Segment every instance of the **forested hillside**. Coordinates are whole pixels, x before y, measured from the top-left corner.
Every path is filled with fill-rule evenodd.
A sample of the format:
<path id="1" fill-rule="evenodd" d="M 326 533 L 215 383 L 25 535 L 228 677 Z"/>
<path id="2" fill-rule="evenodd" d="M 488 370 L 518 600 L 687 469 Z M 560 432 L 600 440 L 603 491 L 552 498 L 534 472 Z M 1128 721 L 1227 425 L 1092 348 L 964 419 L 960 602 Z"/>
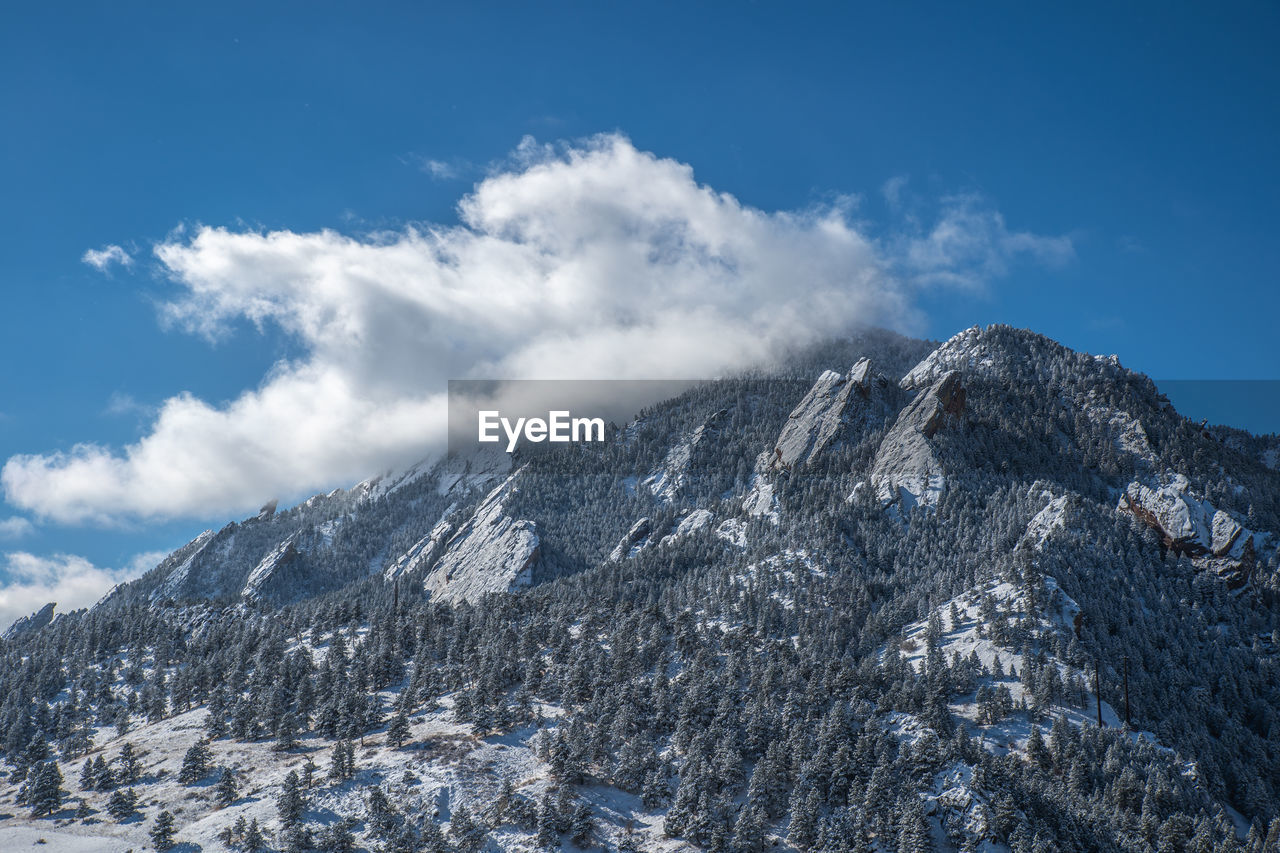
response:
<path id="1" fill-rule="evenodd" d="M 1186 421 L 1147 377 L 1020 329 L 969 329 L 939 346 L 878 331 L 793 355 L 782 368 L 705 383 L 613 430 L 606 442 L 432 462 L 207 532 L 92 609 L 18 625 L 0 643 L 0 848 L 24 849 L 43 837 L 53 849 L 480 851 L 557 849 L 763 851 L 1272 851 L 1280 844 L 1280 440 Z"/>

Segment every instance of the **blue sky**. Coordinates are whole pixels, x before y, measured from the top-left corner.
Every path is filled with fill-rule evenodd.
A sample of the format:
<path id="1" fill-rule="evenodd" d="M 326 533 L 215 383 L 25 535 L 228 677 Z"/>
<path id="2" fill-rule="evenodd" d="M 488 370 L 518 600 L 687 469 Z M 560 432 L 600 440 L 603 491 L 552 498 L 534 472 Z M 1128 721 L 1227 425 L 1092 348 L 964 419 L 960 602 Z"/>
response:
<path id="1" fill-rule="evenodd" d="M 608 168 L 627 169 L 631 150 L 692 168 L 693 180 L 755 211 L 834 211 L 874 245 L 875 264 L 896 271 L 915 331 L 941 338 L 974 323 L 1004 322 L 1034 328 L 1080 350 L 1118 354 L 1127 366 L 1168 379 L 1277 379 L 1280 159 L 1275 156 L 1280 93 L 1280 13 L 1274 4 L 1241 2 L 1213 10 L 1202 4 L 598 4 L 381 4 L 355 12 L 351 4 L 7 4 L 0 13 L 1 229 L 0 359 L 0 457 L 57 454 L 89 441 L 111 459 L 156 430 L 157 407 L 185 392 L 216 413 L 278 378 L 280 362 L 321 370 L 364 353 L 326 352 L 279 291 L 259 330 L 251 321 L 253 300 L 208 271 L 217 248 L 193 248 L 202 225 L 228 234 L 348 235 L 367 243 L 370 231 L 460 227 L 459 202 L 487 177 L 516 174 L 603 133 L 625 141 Z M 127 512 L 109 513 L 110 490 L 95 492 L 95 511 L 66 510 L 55 481 L 36 496 L 8 488 L 0 514 L 0 551 L 25 555 L 8 573 L 30 579 L 85 570 L 53 555 L 79 555 L 97 570 L 124 570 L 141 553 L 174 547 L 250 500 L 243 494 L 184 492 L 167 512 L 162 484 L 151 502 L 136 497 L 153 484 L 130 473 Z M 977 250 L 930 265 L 918 257 L 953 223 L 981 232 Z M 483 233 L 520 186 L 499 183 L 469 228 Z M 132 261 L 96 269 L 82 259 L 119 245 Z M 791 247 L 813 237 L 777 220 L 768 234 Z M 906 314 L 868 296 L 868 315 L 889 322 Z M 470 342 L 465 346 L 499 364 L 530 364 Z M 297 491 L 348 475 L 335 463 Z M 263 245 L 236 245 L 237 259 L 262 259 Z M 175 247 L 168 265 L 152 254 L 157 244 Z M 289 480 L 264 483 L 264 501 Z"/>

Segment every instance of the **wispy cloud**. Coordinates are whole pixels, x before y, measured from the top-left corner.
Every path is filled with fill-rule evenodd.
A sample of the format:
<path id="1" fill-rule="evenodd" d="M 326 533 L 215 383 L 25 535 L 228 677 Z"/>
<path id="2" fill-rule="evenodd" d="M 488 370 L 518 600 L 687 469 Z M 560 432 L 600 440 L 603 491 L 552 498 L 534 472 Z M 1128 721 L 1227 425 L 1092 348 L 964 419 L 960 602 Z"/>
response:
<path id="1" fill-rule="evenodd" d="M 903 202 L 903 193 L 909 179 L 906 175 L 892 177 L 883 183 L 880 191 L 891 209 L 895 210 L 901 207 Z"/>
<path id="2" fill-rule="evenodd" d="M 444 161 L 433 159 L 428 159 L 423 162 L 422 166 L 423 170 L 438 180 L 449 180 L 457 178 L 459 174 L 459 170 L 457 166 Z"/>
<path id="3" fill-rule="evenodd" d="M 95 268 L 100 272 L 107 272 L 114 264 L 126 267 L 132 266 L 134 260 L 131 254 L 119 245 L 109 244 L 99 249 L 89 249 L 81 257 L 82 262 Z"/>
<path id="4" fill-rule="evenodd" d="M 158 563 L 165 555 L 160 552 L 149 552 L 137 555 L 120 569 L 99 568 L 79 555 L 57 554 L 45 557 L 19 551 L 5 554 L 5 573 L 8 579 L 0 588 L 0 630 L 6 628 L 19 618 L 31 614 L 49 602 L 56 602 L 61 613 L 93 605 L 117 584 L 136 577 Z"/>
<path id="5" fill-rule="evenodd" d="M 1075 257 L 1074 241 L 1068 236 L 1046 236 L 1008 228 L 1003 215 L 978 194 L 965 194 L 943 198 L 937 220 L 928 228 L 916 226 L 892 238 L 893 247 L 890 254 L 900 274 L 921 285 L 941 285 L 973 289 L 1008 273 L 1012 265 L 1019 262 L 1028 262 L 1051 267 L 1060 267 Z"/>
<path id="6" fill-rule="evenodd" d="M 128 393 L 116 391 L 111 394 L 104 410 L 105 414 L 113 416 L 151 416 L 155 414 L 155 408 L 138 401 Z"/>
<path id="7" fill-rule="evenodd" d="M 440 448 L 444 439 L 446 379 L 485 376 L 520 378 L 649 378 L 709 376 L 768 360 L 783 350 L 871 323 L 909 329 L 919 320 L 918 288 L 972 284 L 1001 273 L 1015 257 L 1056 262 L 1070 253 L 1070 240 L 1010 231 L 1000 214 L 974 197 L 948 201 L 933 226 L 876 236 L 854 220 L 847 200 L 796 211 L 766 212 L 696 181 L 691 166 L 636 149 L 627 138 L 612 133 L 574 144 L 542 144 L 529 137 L 458 203 L 461 224 L 356 235 L 333 232 L 256 231 L 209 227 L 172 235 L 155 248 L 156 257 L 182 292 L 163 309 L 164 322 L 214 339 L 240 320 L 277 327 L 294 338 L 304 355 L 275 365 L 259 384 L 222 406 L 182 393 L 163 402 L 143 439 L 119 449 L 84 443 L 66 452 L 12 457 L 1 474 L 7 500 L 26 510 L 66 522 L 201 515 L 254 509 L 270 496 L 300 496 L 417 459 Z"/>
<path id="8" fill-rule="evenodd" d="M 18 516 L 13 516 L 8 518 L 0 519 L 0 539 L 15 539 L 20 538 L 29 534 L 34 530 L 34 526 L 30 520 L 24 517 Z"/>
<path id="9" fill-rule="evenodd" d="M 406 165 L 411 166 L 430 176 L 435 181 L 450 181 L 459 180 L 478 171 L 475 166 L 470 160 L 456 157 L 447 159 L 434 158 L 415 153 L 400 157 L 400 161 Z"/>

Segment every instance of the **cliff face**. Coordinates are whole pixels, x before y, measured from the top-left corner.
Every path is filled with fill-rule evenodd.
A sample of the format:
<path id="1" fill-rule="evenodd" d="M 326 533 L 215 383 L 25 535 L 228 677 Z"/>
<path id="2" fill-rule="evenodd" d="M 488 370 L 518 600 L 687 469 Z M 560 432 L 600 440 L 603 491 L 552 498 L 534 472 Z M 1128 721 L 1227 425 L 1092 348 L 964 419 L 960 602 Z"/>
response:
<path id="1" fill-rule="evenodd" d="M 947 372 L 931 386 L 921 391 L 901 413 L 881 444 L 872 467 L 871 484 L 882 503 L 899 503 L 904 510 L 917 506 L 932 506 L 936 504 L 946 484 L 942 461 L 932 440 L 950 421 L 958 420 L 964 415 L 966 394 L 960 371 L 953 370 Z"/>
<path id="2" fill-rule="evenodd" d="M 895 390 L 885 377 L 874 372 L 870 360 L 863 357 L 844 375 L 829 370 L 823 373 L 790 415 L 771 451 L 763 455 L 757 464 L 757 471 L 793 470 L 810 464 L 828 448 L 839 442 L 848 427 L 886 420 L 895 408 Z"/>
<path id="3" fill-rule="evenodd" d="M 1175 474 L 1163 483 L 1132 482 L 1119 500 L 1118 509 L 1129 513 L 1160 535 L 1163 546 L 1175 554 L 1190 558 L 1201 568 L 1210 569 L 1224 578 L 1231 589 L 1239 589 L 1248 583 L 1256 556 L 1254 532 L 1247 529 L 1228 512 L 1215 508 L 1211 503 L 1194 492 L 1185 476 Z"/>
<path id="4" fill-rule="evenodd" d="M 443 553 L 424 579 L 424 587 L 434 599 L 450 603 L 477 602 L 489 593 L 508 592 L 532 584 L 532 568 L 538 554 L 539 538 L 535 524 L 531 521 L 513 518 L 505 512 L 506 504 L 515 491 L 521 471 L 517 471 L 485 497 L 473 514 L 444 545 Z"/>

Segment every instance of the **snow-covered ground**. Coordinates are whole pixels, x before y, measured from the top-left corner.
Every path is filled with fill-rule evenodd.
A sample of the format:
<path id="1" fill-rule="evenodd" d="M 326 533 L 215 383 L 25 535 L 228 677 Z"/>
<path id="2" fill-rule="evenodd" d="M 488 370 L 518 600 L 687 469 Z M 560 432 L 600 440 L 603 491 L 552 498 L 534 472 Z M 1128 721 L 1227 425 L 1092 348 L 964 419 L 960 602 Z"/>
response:
<path id="1" fill-rule="evenodd" d="M 1080 606 L 1060 589 L 1054 577 L 1045 577 L 1041 600 L 1036 607 L 1029 606 L 1024 589 L 997 579 L 970 590 L 935 609 L 943 630 L 938 645 L 948 663 L 957 654 L 962 661 L 974 656 L 989 673 L 978 679 L 976 690 L 952 698 L 948 708 L 984 748 L 997 754 L 1025 750 L 1033 723 L 1032 716 L 1023 709 L 1036 703 L 1021 679 L 1028 662 L 1020 649 L 997 641 L 992 626 L 981 618 L 984 598 L 1008 625 L 1020 624 L 1036 638 L 1030 648 L 1043 652 L 1044 667 L 1056 669 L 1061 687 L 1057 700 L 1041 710 L 1040 727 L 1046 732 L 1052 720 L 1062 716 L 1073 726 L 1096 725 L 1100 706 L 1104 727 L 1123 731 L 1124 723 L 1114 708 L 1092 691 L 1092 674 L 1061 661 L 1048 650 L 1053 635 L 1071 631 Z M 930 619 L 925 618 L 905 628 L 899 651 L 905 661 L 923 672 L 927 650 L 926 638 Z M 983 723 L 977 694 L 983 686 L 991 689 L 1008 688 L 1015 711 L 995 723 Z M 1164 750 L 1153 733 L 1130 728 L 1126 735 L 1136 741 L 1145 741 Z M 1182 770 L 1194 775 L 1194 764 L 1187 762 Z"/>
<path id="2" fill-rule="evenodd" d="M 105 811 L 111 792 L 81 792 L 77 784 L 84 758 L 60 764 L 68 797 L 61 812 L 51 818 L 31 819 L 26 809 L 15 805 L 16 785 L 0 785 L 0 850 L 99 851 L 106 853 L 150 849 L 149 830 L 158 812 L 167 809 L 177 817 L 177 840 L 189 850 L 223 850 L 218 834 L 241 818 L 258 821 L 265 833 L 280 833 L 276 800 L 285 777 L 311 760 L 318 766 L 313 787 L 307 791 L 306 820 L 314 829 L 350 816 L 360 822 L 356 835 L 371 850 L 373 844 L 364 838 L 368 785 L 381 785 L 401 813 L 435 816 L 446 828 L 453 812 L 463 803 L 475 814 L 489 807 L 505 778 L 511 780 L 516 792 L 537 801 L 551 782 L 534 748 L 540 729 L 533 724 L 506 734 L 478 738 L 469 726 L 455 723 L 447 700 L 443 708 L 410 716 L 411 737 L 402 749 L 387 744 L 380 733 L 356 743 L 357 772 L 354 779 L 336 784 L 326 779 L 334 743 L 314 736 L 302 739 L 297 750 L 274 752 L 270 743 L 240 743 L 225 738 L 211 742 L 214 773 L 190 786 L 176 781 L 184 754 L 204 733 L 205 709 L 197 709 L 151 724 L 139 725 L 122 737 L 109 736 L 115 729 L 102 730 L 90 757 L 115 758 L 126 741 L 141 755 L 138 816 L 119 824 Z M 593 785 L 578 791 L 594 810 L 598 837 L 615 846 L 629 820 L 643 849 L 672 852 L 692 849 L 684 842 L 662 837 L 662 814 L 646 814 L 637 797 L 609 786 Z M 492 849 L 524 852 L 538 849 L 531 834 L 509 824 L 490 833 Z M 214 791 L 223 766 L 234 770 L 241 782 L 239 799 L 225 809 L 217 806 Z M 96 812 L 86 820 L 73 819 L 80 797 Z M 554 728 L 559 709 L 542 705 L 546 728 Z"/>

